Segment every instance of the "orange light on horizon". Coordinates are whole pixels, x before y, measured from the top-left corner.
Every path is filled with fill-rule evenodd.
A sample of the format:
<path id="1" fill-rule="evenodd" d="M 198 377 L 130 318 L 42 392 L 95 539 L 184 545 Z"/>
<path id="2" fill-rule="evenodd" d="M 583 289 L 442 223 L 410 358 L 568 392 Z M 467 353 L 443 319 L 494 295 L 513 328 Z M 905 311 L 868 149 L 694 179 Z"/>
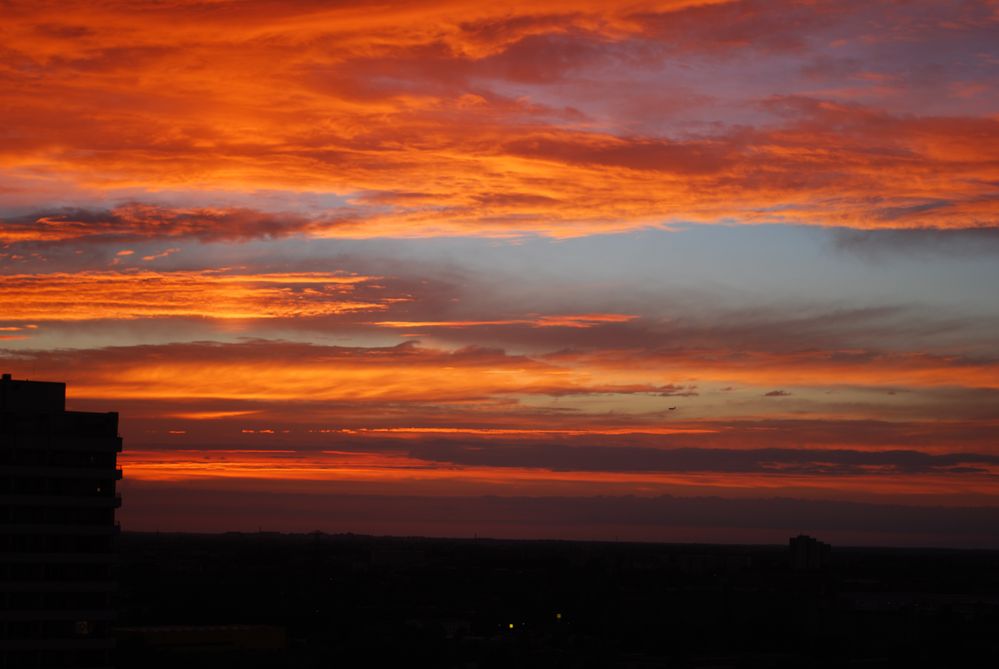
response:
<path id="1" fill-rule="evenodd" d="M 711 489 L 732 494 L 782 493 L 792 490 L 797 493 L 851 495 L 945 495 L 982 496 L 999 501 L 999 487 L 992 472 L 973 475 L 963 473 L 901 474 L 871 467 L 866 473 L 830 476 L 775 470 L 764 473 L 695 471 L 674 473 L 669 472 L 561 470 L 540 468 L 475 466 L 421 460 L 399 452 L 378 453 L 339 451 L 318 452 L 229 450 L 126 451 L 121 459 L 131 481 L 259 481 L 272 481 L 283 487 L 286 482 L 332 482 L 388 485 L 394 494 L 405 495 L 429 485 L 437 495 L 467 494 L 467 489 L 461 486 L 452 491 L 439 485 L 451 482 L 473 485 L 497 494 L 527 486 L 537 495 L 590 494 L 608 484 L 641 496 L 655 496 L 674 491 Z"/>

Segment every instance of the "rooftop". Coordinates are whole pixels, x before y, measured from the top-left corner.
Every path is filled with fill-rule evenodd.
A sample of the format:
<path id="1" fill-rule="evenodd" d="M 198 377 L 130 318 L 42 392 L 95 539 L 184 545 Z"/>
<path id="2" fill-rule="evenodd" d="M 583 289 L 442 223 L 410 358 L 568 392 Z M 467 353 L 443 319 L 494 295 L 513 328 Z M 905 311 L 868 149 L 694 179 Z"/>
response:
<path id="1" fill-rule="evenodd" d="M 14 380 L 10 374 L 4 373 L 0 378 L 0 411 L 7 412 L 17 411 L 40 412 L 62 412 L 65 408 L 65 383 L 22 380 Z"/>

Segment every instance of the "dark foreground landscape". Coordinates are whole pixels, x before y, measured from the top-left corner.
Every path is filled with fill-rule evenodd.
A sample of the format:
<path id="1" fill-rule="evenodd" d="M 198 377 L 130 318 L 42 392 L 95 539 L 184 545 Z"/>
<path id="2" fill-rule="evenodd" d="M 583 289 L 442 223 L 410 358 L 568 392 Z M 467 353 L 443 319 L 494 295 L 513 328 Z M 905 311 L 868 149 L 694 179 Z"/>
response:
<path id="1" fill-rule="evenodd" d="M 999 656 L 999 552 L 834 547 L 830 556 L 792 556 L 788 546 L 738 546 L 391 538 L 345 535 L 224 534 L 214 535 L 124 533 L 120 538 L 120 610 L 117 630 L 119 667 L 317 667 L 340 666 L 521 667 L 633 667 L 970 666 Z"/>

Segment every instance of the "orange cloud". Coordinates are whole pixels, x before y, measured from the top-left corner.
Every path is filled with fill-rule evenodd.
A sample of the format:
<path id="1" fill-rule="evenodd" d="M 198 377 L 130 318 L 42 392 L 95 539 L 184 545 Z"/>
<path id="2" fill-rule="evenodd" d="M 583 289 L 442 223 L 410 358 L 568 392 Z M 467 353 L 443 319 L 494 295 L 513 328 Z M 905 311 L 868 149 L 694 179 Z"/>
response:
<path id="1" fill-rule="evenodd" d="M 246 429 L 275 429 L 274 421 L 307 425 L 309 429 L 467 429 L 584 431 L 599 434 L 659 433 L 665 429 L 677 436 L 695 429 L 716 429 L 703 421 L 737 417 L 809 417 L 841 420 L 873 417 L 993 418 L 999 363 L 941 356 L 893 354 L 846 355 L 842 352 L 772 353 L 692 350 L 657 353 L 642 351 L 567 352 L 544 356 L 512 355 L 496 349 L 468 348 L 450 351 L 409 344 L 387 347 L 339 347 L 264 340 L 235 344 L 200 343 L 106 348 L 86 351 L 21 352 L 0 360 L 10 370 L 30 369 L 32 376 L 66 379 L 74 397 L 90 402 L 127 403 L 132 417 L 160 421 L 166 415 L 222 421 L 252 410 L 256 424 L 241 424 Z M 763 396 L 777 386 L 793 395 L 777 400 Z M 738 379 L 742 391 L 714 391 Z"/>
<path id="2" fill-rule="evenodd" d="M 443 411 L 448 404 L 481 410 L 483 417 L 517 404 L 523 398 L 551 399 L 595 395 L 620 396 L 642 395 L 665 396 L 695 394 L 689 388 L 664 384 L 654 375 L 624 384 L 586 372 L 492 349 L 472 348 L 448 351 L 406 344 L 390 347 L 336 347 L 283 342 L 256 341 L 238 344 L 176 344 L 159 346 L 109 348 L 80 357 L 70 352 L 21 356 L 7 360 L 16 372 L 28 358 L 36 361 L 34 376 L 56 374 L 73 388 L 74 397 L 90 400 L 141 401 L 175 408 L 166 411 L 152 407 L 152 414 L 252 410 L 284 404 L 352 404 L 356 414 L 361 411 L 384 415 L 397 412 L 397 407 L 416 405 Z M 205 402 L 251 403 L 257 406 L 205 406 Z M 494 416 L 493 427 L 503 427 L 502 418 Z"/>
<path id="3" fill-rule="evenodd" d="M 865 228 L 994 228 L 999 212 L 994 194 L 999 121 L 970 102 L 953 112 L 922 115 L 875 107 L 868 100 L 846 103 L 832 90 L 788 92 L 731 87 L 733 118 L 702 125 L 660 125 L 660 105 L 637 105 L 626 118 L 608 120 L 603 106 L 583 104 L 606 97 L 607 71 L 637 73 L 625 96 L 650 87 L 643 75 L 678 56 L 704 57 L 738 48 L 811 63 L 807 35 L 834 21 L 860 42 L 872 25 L 891 25 L 899 6 L 889 3 L 776 3 L 767 10 L 732 2 L 502 3 L 494 6 L 442 1 L 357 7 L 255 3 L 164 3 L 138 9 L 132 3 L 31 3 L 8 9 L 1 123 L 10 131 L 0 151 L 0 174 L 24 186 L 9 196 L 22 203 L 36 188 L 79 192 L 81 203 L 105 200 L 108 193 L 177 193 L 178 206 L 135 204 L 105 212 L 59 213 L 39 207 L 33 216 L 9 216 L 0 225 L 0 239 L 6 243 L 101 236 L 239 239 L 296 234 L 336 237 L 420 236 L 474 234 L 500 237 L 535 233 L 560 237 L 629 230 L 679 221 L 813 224 Z M 183 196 L 244 197 L 263 190 L 281 195 L 291 213 L 277 214 L 232 206 L 189 207 Z M 293 211 L 301 195 L 335 194 L 347 204 L 307 213 Z M 914 29 L 905 39 L 935 47 L 933 31 Z M 688 95 L 668 78 L 660 82 L 667 98 Z M 568 89 L 579 90 L 579 107 L 558 103 Z M 706 89 L 688 97 L 712 101 L 718 94 Z M 992 20 L 971 10 L 965 24 Z"/>
<path id="4" fill-rule="evenodd" d="M 371 281 L 376 277 L 317 273 L 232 274 L 220 271 L 186 271 L 164 272 L 135 271 L 131 272 L 98 272 L 0 275 L 0 313 L 6 321 L 70 321 L 178 317 L 191 317 L 221 319 L 264 319 L 326 316 L 351 312 L 382 310 L 398 298 L 384 298 L 380 301 L 369 301 L 353 297 L 357 286 Z"/>
<path id="5" fill-rule="evenodd" d="M 178 418 L 186 420 L 213 420 L 238 417 L 252 415 L 258 412 L 251 410 L 237 410 L 233 411 L 191 411 L 171 413 L 165 415 L 168 417 Z"/>
<path id="6" fill-rule="evenodd" d="M 275 402 L 295 401 L 410 402 L 470 402 L 509 394 L 560 394 L 606 391 L 602 385 L 591 386 L 570 370 L 495 351 L 461 351 L 453 353 L 403 346 L 387 349 L 341 349 L 329 347 L 292 346 L 273 348 L 268 358 L 226 357 L 221 349 L 188 349 L 195 356 L 161 361 L 153 359 L 132 362 L 127 367 L 96 374 L 73 383 L 80 396 L 94 398 L 137 398 L 149 399 L 220 398 Z M 653 391 L 653 385 L 619 389 L 624 392 Z"/>
<path id="7" fill-rule="evenodd" d="M 540 316 L 528 319 L 449 321 L 378 321 L 373 324 L 380 327 L 395 328 L 464 328 L 480 326 L 511 325 L 528 325 L 534 327 L 554 327 L 587 328 L 602 324 L 613 323 L 623 323 L 639 318 L 635 315 L 619 314 L 566 314 L 563 315 Z"/>

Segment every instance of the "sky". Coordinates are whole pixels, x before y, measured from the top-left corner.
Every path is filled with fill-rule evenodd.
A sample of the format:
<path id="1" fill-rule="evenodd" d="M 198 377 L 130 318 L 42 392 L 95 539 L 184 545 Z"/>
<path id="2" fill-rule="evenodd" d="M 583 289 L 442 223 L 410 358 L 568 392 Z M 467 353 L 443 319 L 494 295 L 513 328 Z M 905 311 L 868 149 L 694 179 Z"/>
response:
<path id="1" fill-rule="evenodd" d="M 532 2 L 39 1 L 0 3 L 0 368 L 18 378 L 65 381 L 70 410 L 120 412 L 124 503 L 119 515 L 125 530 L 353 532 L 375 534 L 778 544 L 803 531 L 835 544 L 999 547 L 999 2 L 939 0 Z"/>

